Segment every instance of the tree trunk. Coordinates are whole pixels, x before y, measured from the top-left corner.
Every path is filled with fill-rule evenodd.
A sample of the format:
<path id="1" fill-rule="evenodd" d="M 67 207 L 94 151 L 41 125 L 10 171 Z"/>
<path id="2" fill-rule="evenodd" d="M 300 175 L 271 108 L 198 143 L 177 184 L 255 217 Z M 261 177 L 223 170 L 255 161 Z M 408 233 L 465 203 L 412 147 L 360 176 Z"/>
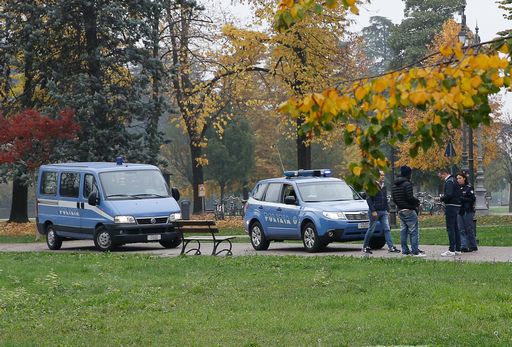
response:
<path id="1" fill-rule="evenodd" d="M 296 146 L 297 144 L 297 169 L 304 169 L 306 170 L 311 169 L 311 146 L 306 144 L 307 138 L 305 135 L 299 135 L 297 132 Z M 299 118 L 297 120 L 297 131 L 299 130 L 303 122 L 303 119 Z"/>
<path id="2" fill-rule="evenodd" d="M 198 195 L 198 185 L 204 183 L 203 167 L 196 164 L 196 158 L 200 158 L 202 154 L 202 149 L 196 146 L 191 141 L 190 145 L 191 157 L 192 169 L 193 183 L 192 181 L 193 187 L 193 213 L 198 213 L 202 212 L 202 199 Z"/>
<path id="3" fill-rule="evenodd" d="M 20 180 L 15 178 L 13 182 L 12 198 L 12 202 L 10 215 L 9 222 L 25 223 L 29 221 L 28 218 L 28 186 Z"/>

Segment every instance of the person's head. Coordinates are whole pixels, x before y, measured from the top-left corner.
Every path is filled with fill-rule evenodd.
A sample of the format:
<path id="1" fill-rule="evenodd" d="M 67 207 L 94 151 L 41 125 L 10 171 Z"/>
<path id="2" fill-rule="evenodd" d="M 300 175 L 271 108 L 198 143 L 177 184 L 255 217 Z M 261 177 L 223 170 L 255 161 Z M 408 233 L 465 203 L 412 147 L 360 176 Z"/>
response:
<path id="1" fill-rule="evenodd" d="M 409 179 L 411 179 L 412 174 L 412 170 L 409 166 L 403 165 L 405 166 L 401 166 L 400 171 L 400 176 Z"/>
<path id="2" fill-rule="evenodd" d="M 467 175 L 465 173 L 461 172 L 459 172 L 458 174 L 457 172 L 456 178 L 459 185 L 467 185 L 468 183 Z"/>
<path id="3" fill-rule="evenodd" d="M 443 168 L 438 171 L 438 177 L 443 180 L 450 175 L 449 171 L 447 169 Z"/>
<path id="4" fill-rule="evenodd" d="M 385 175 L 384 171 L 380 170 L 379 171 L 379 183 L 383 184 L 381 183 L 383 183 L 385 179 Z"/>

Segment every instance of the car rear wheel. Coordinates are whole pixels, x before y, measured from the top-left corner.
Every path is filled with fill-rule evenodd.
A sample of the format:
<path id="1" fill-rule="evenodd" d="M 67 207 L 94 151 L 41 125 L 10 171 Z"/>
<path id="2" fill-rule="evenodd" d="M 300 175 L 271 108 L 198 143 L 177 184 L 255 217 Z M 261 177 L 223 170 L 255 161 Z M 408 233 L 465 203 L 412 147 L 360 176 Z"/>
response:
<path id="1" fill-rule="evenodd" d="M 260 223 L 258 222 L 254 222 L 251 226 L 250 231 L 250 235 L 251 243 L 254 249 L 257 250 L 267 250 L 269 247 L 270 243 L 265 236 L 263 229 Z"/>
<path id="2" fill-rule="evenodd" d="M 177 236 L 176 238 L 169 240 L 162 240 L 158 242 L 163 246 L 163 247 L 167 249 L 179 247 L 178 246 L 181 244 L 182 240 L 181 236 Z"/>
<path id="3" fill-rule="evenodd" d="M 94 243 L 97 249 L 100 251 L 104 252 L 112 250 L 114 245 L 113 244 L 112 239 L 110 234 L 106 229 L 105 227 L 99 227 L 96 231 L 94 237 Z"/>
<path id="4" fill-rule="evenodd" d="M 325 244 L 323 244 L 319 238 L 314 224 L 309 222 L 304 225 L 302 232 L 302 238 L 305 250 L 312 253 L 320 251 L 325 248 Z"/>
<path id="5" fill-rule="evenodd" d="M 370 239 L 369 246 L 372 249 L 380 249 L 384 246 L 386 242 L 384 237 L 380 236 L 378 237 L 373 237 Z"/>
<path id="6" fill-rule="evenodd" d="M 57 235 L 53 225 L 49 224 L 46 229 L 46 239 L 47 245 L 50 250 L 58 250 L 61 248 L 62 244 L 62 238 L 61 238 Z"/>

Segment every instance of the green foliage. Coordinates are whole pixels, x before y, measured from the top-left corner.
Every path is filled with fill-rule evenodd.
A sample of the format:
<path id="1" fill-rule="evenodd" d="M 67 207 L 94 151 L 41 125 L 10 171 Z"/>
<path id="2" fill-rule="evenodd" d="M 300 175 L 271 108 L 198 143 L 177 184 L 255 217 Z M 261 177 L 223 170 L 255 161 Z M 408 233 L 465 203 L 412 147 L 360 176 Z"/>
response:
<path id="1" fill-rule="evenodd" d="M 394 52 L 394 59 L 392 66 L 396 68 L 413 63 L 427 55 L 427 46 L 430 45 L 436 34 L 441 31 L 443 23 L 459 11 L 464 0 L 405 0 L 404 18 L 400 24 L 391 29 L 390 44 Z"/>
<path id="2" fill-rule="evenodd" d="M 161 345 L 176 346 L 194 345 L 251 346 L 348 345 L 508 345 L 512 336 L 509 318 L 512 313 L 510 288 L 512 284 L 509 264 L 442 262 L 400 258 L 391 260 L 335 257 L 193 257 L 159 258 L 138 255 L 34 253 L 30 254 L 2 253 L 0 257 L 0 327 L 3 345 L 33 345 L 35 340 L 40 346 L 73 345 L 102 346 L 110 345 L 137 346 Z"/>
<path id="3" fill-rule="evenodd" d="M 362 29 L 362 33 L 364 40 L 364 49 L 367 56 L 372 62 L 369 72 L 369 74 L 373 75 L 385 72 L 388 68 L 393 58 L 393 53 L 390 44 L 390 39 L 391 31 L 395 25 L 388 18 L 379 16 L 372 16 L 370 19 L 370 25 Z"/>
<path id="4" fill-rule="evenodd" d="M 217 181 L 221 189 L 221 198 L 223 198 L 224 188 L 228 185 L 237 182 L 243 184 L 248 181 L 249 176 L 254 165 L 254 145 L 252 137 L 252 131 L 247 120 L 239 116 L 230 121 L 225 128 L 221 136 L 210 129 L 209 141 L 209 145 L 207 150 L 208 164 L 206 168 L 206 173 L 209 178 Z"/>

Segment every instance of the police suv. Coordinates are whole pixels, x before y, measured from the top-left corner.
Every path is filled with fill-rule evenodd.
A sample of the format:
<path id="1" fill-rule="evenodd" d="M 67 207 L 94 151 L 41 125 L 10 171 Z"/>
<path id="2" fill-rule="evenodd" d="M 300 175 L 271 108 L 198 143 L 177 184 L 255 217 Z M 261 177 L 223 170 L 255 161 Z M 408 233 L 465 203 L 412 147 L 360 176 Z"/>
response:
<path id="1" fill-rule="evenodd" d="M 284 177 L 263 180 L 258 182 L 245 206 L 244 227 L 249 236 L 253 247 L 257 250 L 267 250 L 271 241 L 292 240 L 302 240 L 307 252 L 316 252 L 322 250 L 330 243 L 335 241 L 342 242 L 363 240 L 369 223 L 369 209 L 365 199 L 343 180 L 331 177 L 331 170 L 327 169 L 314 170 L 285 171 Z M 379 222 L 369 245 L 373 248 L 382 248 L 386 242 Z"/>
<path id="2" fill-rule="evenodd" d="M 116 163 L 98 162 L 81 162 L 44 165 L 39 168 L 36 193 L 37 203 L 37 215 L 36 220 L 38 231 L 46 235 L 48 247 L 52 250 L 59 250 L 63 241 L 77 239 L 91 239 L 99 250 L 106 251 L 123 244 L 137 242 L 158 242 L 165 248 L 176 248 L 181 242 L 181 235 L 174 230 L 173 222 L 182 217 L 177 202 L 180 193 L 174 188 L 169 189 L 159 169 L 152 165 L 123 163 L 122 158 L 118 158 Z"/>

